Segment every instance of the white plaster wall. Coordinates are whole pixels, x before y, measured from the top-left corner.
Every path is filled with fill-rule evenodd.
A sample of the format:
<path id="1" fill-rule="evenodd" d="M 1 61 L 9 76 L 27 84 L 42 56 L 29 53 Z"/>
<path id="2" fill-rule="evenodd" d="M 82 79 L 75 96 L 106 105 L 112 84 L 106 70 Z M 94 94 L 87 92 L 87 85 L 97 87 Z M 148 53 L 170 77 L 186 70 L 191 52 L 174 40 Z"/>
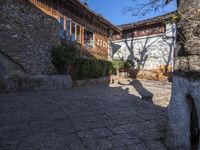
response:
<path id="1" fill-rule="evenodd" d="M 164 34 L 160 34 L 135 38 L 132 38 L 115 41 L 112 42 L 113 46 L 113 59 L 125 59 L 123 60 L 131 59 L 135 62 L 136 66 L 136 67 L 140 66 L 140 69 L 155 69 L 160 67 L 164 65 L 169 65 L 173 66 L 173 59 L 175 40 L 175 35 L 176 29 L 174 24 L 166 24 L 166 31 Z"/>

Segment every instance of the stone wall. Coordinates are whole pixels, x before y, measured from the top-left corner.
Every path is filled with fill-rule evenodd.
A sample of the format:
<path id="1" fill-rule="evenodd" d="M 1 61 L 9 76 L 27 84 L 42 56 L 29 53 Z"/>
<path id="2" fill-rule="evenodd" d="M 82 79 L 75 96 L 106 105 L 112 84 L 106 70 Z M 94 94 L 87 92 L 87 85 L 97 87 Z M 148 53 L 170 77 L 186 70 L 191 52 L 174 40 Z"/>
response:
<path id="1" fill-rule="evenodd" d="M 56 72 L 51 62 L 51 47 L 59 45 L 59 29 L 60 25 L 59 25 L 58 21 L 47 15 L 42 12 L 28 1 L 26 0 L 1 0 L 0 3 L 0 45 L 0 49 L 18 63 L 24 67 L 25 71 L 29 74 L 55 74 Z"/>
<path id="2" fill-rule="evenodd" d="M 181 0 L 179 5 L 179 9 L 180 21 L 178 22 L 178 26 L 177 43 L 175 51 L 175 61 L 173 82 L 172 95 L 171 101 L 168 110 L 168 115 L 169 121 L 167 134 L 166 139 L 166 143 L 169 148 L 178 150 L 186 149 L 184 150 L 195 149 L 193 150 L 200 149 L 199 143 L 200 144 L 199 138 L 200 132 L 199 128 L 200 122 L 200 0 Z"/>
<path id="3" fill-rule="evenodd" d="M 22 82 L 25 77 L 25 73 L 23 69 L 23 67 L 18 64 L 8 56 L 0 50 L 0 93 L 2 92 L 6 92 L 12 89 L 18 89 Z"/>

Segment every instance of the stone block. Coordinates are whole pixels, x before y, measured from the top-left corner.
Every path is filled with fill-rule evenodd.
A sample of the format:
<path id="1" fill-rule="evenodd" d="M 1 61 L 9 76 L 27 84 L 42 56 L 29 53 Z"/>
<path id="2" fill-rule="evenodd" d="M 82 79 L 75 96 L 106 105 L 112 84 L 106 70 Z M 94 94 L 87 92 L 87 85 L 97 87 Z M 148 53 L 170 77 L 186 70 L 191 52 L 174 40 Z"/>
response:
<path id="1" fill-rule="evenodd" d="M 102 77 L 100 78 L 93 79 L 89 79 L 79 80 L 73 81 L 73 86 L 77 87 L 76 86 L 90 85 L 100 83 L 106 82 L 109 83 L 110 79 L 110 77 Z"/>
<path id="2" fill-rule="evenodd" d="M 72 80 L 70 76 L 64 75 L 36 75 L 34 76 L 30 76 L 25 79 L 20 89 L 20 90 L 24 91 L 28 91 L 32 90 L 36 91 L 43 90 L 48 90 L 63 89 L 70 88 L 72 85 Z"/>

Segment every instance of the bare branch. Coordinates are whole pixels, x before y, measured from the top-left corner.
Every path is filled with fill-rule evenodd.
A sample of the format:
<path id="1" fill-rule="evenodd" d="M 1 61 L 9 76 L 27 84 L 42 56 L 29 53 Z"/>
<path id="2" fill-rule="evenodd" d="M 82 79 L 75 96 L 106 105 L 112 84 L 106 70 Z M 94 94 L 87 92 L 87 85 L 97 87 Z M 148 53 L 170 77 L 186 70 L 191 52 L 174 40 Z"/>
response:
<path id="1" fill-rule="evenodd" d="M 132 0 L 136 5 L 133 7 L 126 7 L 123 11 L 124 14 L 131 13 L 132 16 L 143 16 L 150 12 L 155 11 L 157 11 L 166 6 L 166 4 L 167 4 L 173 0 L 146 0 L 146 2 L 142 2 L 139 0 Z"/>

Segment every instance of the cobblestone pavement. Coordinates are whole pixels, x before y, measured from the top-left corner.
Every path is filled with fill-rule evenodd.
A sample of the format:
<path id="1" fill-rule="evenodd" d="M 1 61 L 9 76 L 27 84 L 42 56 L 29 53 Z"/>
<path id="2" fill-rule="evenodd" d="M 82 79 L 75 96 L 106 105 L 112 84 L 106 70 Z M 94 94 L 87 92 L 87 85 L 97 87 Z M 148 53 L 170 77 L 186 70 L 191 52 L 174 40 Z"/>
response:
<path id="1" fill-rule="evenodd" d="M 166 149 L 163 143 L 163 139 L 167 122 L 166 109 L 141 100 L 136 96 L 130 93 L 128 89 L 123 86 L 109 86 L 105 84 L 99 84 L 99 85 L 80 87 L 67 90 L 46 91 L 38 92 L 26 92 L 6 94 L 0 94 L 0 150 L 164 150 Z"/>
<path id="2" fill-rule="evenodd" d="M 121 87 L 122 89 L 126 89 L 130 92 L 128 93 L 140 97 L 138 98 L 143 99 L 149 101 L 154 104 L 159 106 L 166 107 L 168 106 L 170 101 L 171 95 L 171 83 L 164 83 L 156 81 L 146 80 L 125 79 L 120 81 L 119 84 L 112 84 L 109 86 L 114 87 Z"/>

